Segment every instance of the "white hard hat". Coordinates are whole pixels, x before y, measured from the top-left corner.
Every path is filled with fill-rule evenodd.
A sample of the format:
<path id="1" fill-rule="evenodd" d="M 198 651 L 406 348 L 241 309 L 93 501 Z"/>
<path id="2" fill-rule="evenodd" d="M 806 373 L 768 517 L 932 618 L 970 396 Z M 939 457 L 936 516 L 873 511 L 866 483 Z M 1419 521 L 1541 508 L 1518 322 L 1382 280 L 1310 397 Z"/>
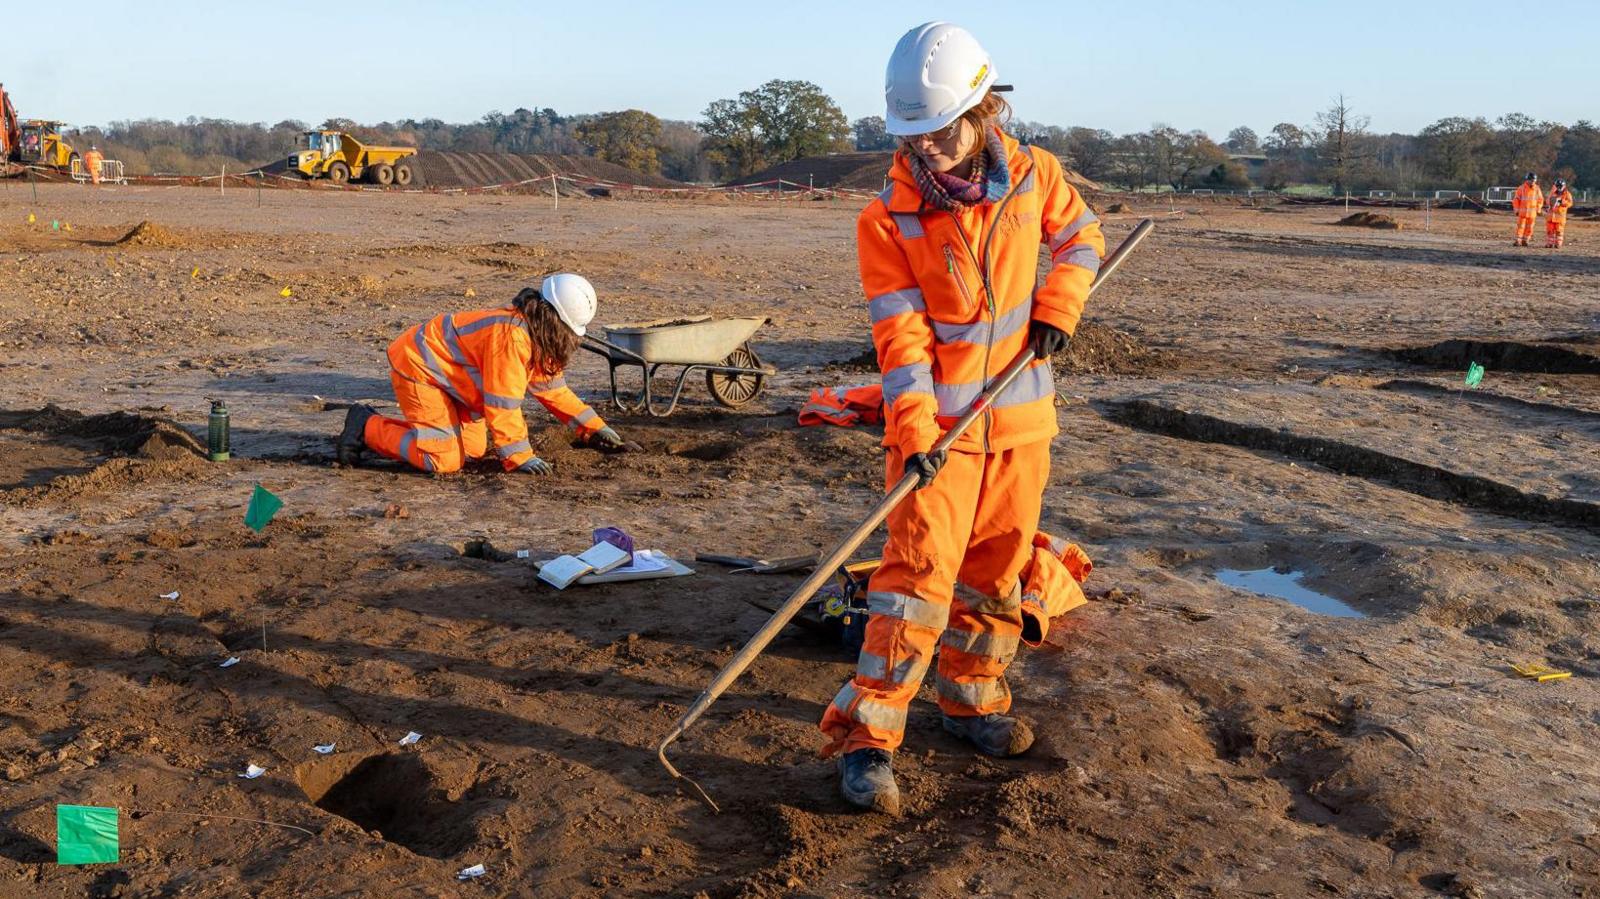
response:
<path id="1" fill-rule="evenodd" d="M 559 318 L 579 336 L 583 336 L 596 311 L 597 303 L 596 293 L 591 283 L 582 276 L 572 273 L 558 273 L 545 277 L 540 286 L 540 297 L 554 308 Z"/>
<path id="2" fill-rule="evenodd" d="M 970 32 L 958 26 L 942 22 L 930 22 L 911 29 L 898 42 L 887 65 L 885 90 L 886 106 L 886 130 L 892 135 L 909 136 L 943 129 L 980 102 L 996 81 L 996 72 L 988 54 Z"/>

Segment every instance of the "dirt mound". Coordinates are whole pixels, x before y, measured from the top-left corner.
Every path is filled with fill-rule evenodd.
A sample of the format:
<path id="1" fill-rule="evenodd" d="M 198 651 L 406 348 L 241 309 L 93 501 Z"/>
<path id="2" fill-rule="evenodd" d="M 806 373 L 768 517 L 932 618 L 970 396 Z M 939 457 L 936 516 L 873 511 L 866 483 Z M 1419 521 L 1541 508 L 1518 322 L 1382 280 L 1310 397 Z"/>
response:
<path id="1" fill-rule="evenodd" d="M 156 223 L 146 220 L 136 225 L 115 241 L 118 246 L 161 248 L 186 248 L 190 246 L 190 242 L 181 236 Z"/>
<path id="2" fill-rule="evenodd" d="M 1174 367 L 1175 361 L 1170 353 L 1148 347 L 1135 337 L 1112 327 L 1087 321 L 1080 324 L 1068 348 L 1052 357 L 1057 373 L 1108 375 L 1144 375 Z M 830 363 L 830 367 L 853 371 L 878 371 L 875 348 L 867 346 L 859 354 Z"/>
<path id="3" fill-rule="evenodd" d="M 1130 208 L 1127 203 L 1115 202 L 1106 207 L 1104 212 L 1108 214 L 1118 214 L 1130 212 Z"/>
<path id="4" fill-rule="evenodd" d="M 38 410 L 0 411 L 0 501 L 27 505 L 49 498 L 103 495 L 143 481 L 192 475 L 201 468 L 204 449 L 192 435 L 170 420 L 118 412 L 91 416 L 50 405 Z"/>
<path id="5" fill-rule="evenodd" d="M 1399 222 L 1389 216 L 1377 213 L 1365 212 L 1357 212 L 1338 220 L 1335 224 L 1343 226 L 1360 227 L 1387 230 L 1400 230 L 1402 226 Z"/>

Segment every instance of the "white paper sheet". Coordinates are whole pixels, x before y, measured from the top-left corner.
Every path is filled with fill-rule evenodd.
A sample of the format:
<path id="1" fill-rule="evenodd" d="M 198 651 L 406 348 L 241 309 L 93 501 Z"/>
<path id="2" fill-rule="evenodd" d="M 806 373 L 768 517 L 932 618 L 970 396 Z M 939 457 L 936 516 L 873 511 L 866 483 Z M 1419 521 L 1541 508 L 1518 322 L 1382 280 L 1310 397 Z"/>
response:
<path id="1" fill-rule="evenodd" d="M 332 754 L 335 750 L 335 743 L 327 743 L 329 744 L 313 745 L 313 751 L 323 755 Z"/>
<path id="2" fill-rule="evenodd" d="M 482 864 L 476 864 L 459 871 L 457 875 L 458 880 L 467 880 L 486 875 L 486 867 Z"/>
<path id="3" fill-rule="evenodd" d="M 220 668 L 228 668 L 240 663 L 240 658 L 231 656 L 217 665 Z"/>
<path id="4" fill-rule="evenodd" d="M 407 733 L 404 737 L 399 740 L 399 745 L 404 746 L 413 745 L 419 742 L 422 736 L 419 732 L 412 731 Z"/>
<path id="5" fill-rule="evenodd" d="M 539 573 L 539 579 L 544 581 L 559 589 L 564 589 L 580 577 L 592 571 L 592 566 L 575 556 L 564 555 L 543 564 Z"/>
<path id="6" fill-rule="evenodd" d="M 180 596 L 180 591 L 175 590 L 168 593 L 160 595 L 160 598 L 167 600 L 178 600 Z"/>
<path id="7" fill-rule="evenodd" d="M 669 565 L 664 556 L 655 551 L 647 550 L 638 550 L 633 553 L 633 561 L 631 565 L 616 568 L 610 573 L 627 574 L 652 572 L 667 569 Z"/>
<path id="8" fill-rule="evenodd" d="M 266 769 L 251 763 L 247 765 L 245 772 L 238 775 L 239 777 L 247 779 L 255 779 L 266 773 Z"/>

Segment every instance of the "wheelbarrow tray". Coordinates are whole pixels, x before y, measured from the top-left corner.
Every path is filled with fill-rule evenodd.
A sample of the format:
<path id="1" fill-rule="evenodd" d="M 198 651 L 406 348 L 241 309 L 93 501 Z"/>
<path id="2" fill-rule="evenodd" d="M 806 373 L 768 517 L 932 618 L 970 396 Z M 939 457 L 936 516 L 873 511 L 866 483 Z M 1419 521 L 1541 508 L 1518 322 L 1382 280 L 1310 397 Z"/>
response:
<path id="1" fill-rule="evenodd" d="M 742 345 L 761 327 L 770 321 L 764 317 L 718 318 L 701 316 L 689 318 L 665 319 L 658 321 L 609 325 L 605 327 L 606 340 L 652 364 L 714 365 L 721 362 Z"/>

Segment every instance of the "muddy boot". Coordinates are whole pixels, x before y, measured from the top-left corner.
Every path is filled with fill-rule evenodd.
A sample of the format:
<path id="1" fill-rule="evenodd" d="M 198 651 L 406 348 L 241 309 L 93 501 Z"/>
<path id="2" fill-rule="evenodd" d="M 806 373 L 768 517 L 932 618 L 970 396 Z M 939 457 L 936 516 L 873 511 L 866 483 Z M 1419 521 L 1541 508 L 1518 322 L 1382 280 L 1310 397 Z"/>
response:
<path id="1" fill-rule="evenodd" d="M 892 754 L 881 749 L 867 748 L 843 754 L 838 760 L 841 794 L 852 804 L 861 808 L 898 816 L 900 808 L 899 793 L 892 771 Z"/>
<path id="2" fill-rule="evenodd" d="M 354 466 L 358 464 L 366 447 L 364 441 L 364 431 L 367 421 L 377 413 L 367 405 L 355 404 L 348 409 L 342 432 L 336 442 L 336 458 L 341 465 Z"/>
<path id="3" fill-rule="evenodd" d="M 983 753 L 997 757 L 1012 757 L 1026 752 L 1032 745 L 1034 737 L 1030 726 L 1019 718 L 993 713 L 987 715 L 955 717 L 942 715 L 943 725 L 947 731 L 972 743 Z"/>

